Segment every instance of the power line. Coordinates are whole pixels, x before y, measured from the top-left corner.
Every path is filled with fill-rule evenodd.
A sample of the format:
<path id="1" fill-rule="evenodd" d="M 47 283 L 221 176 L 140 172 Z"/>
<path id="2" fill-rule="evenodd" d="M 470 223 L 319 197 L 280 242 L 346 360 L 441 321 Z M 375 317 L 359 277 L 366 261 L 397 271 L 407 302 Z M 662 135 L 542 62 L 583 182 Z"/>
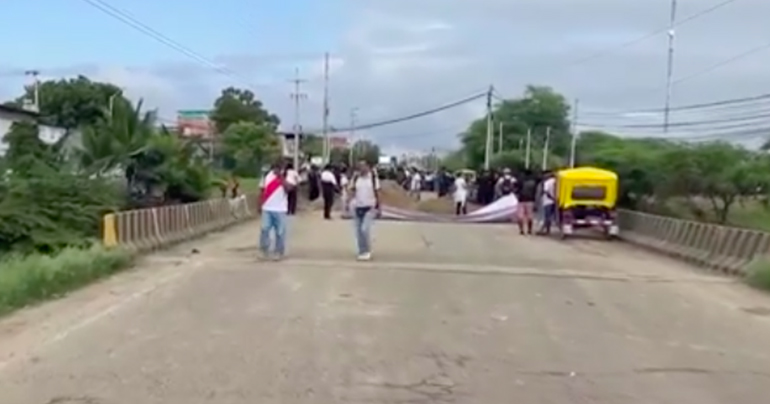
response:
<path id="1" fill-rule="evenodd" d="M 240 75 L 236 72 L 226 67 L 221 66 L 207 58 L 163 34 L 151 27 L 139 21 L 134 17 L 125 11 L 118 8 L 102 0 L 82 0 L 93 7 L 114 18 L 168 47 L 196 61 L 200 64 L 205 65 L 215 71 L 239 80 L 254 88 L 263 87 L 249 82 L 249 80 Z"/>
<path id="2" fill-rule="evenodd" d="M 732 106 L 738 104 L 745 104 L 754 103 L 760 101 L 770 101 L 770 93 L 753 96 L 702 103 L 684 105 L 670 108 L 670 111 L 682 111 L 693 110 L 710 109 L 715 107 Z M 664 112 L 665 108 L 648 108 L 644 109 L 640 109 L 612 112 L 601 112 L 593 113 L 593 115 L 602 115 L 606 116 L 613 115 L 640 114 L 645 114 L 660 113 Z M 591 115 L 590 111 L 588 114 Z"/>
<path id="3" fill-rule="evenodd" d="M 660 28 L 638 37 L 618 45 L 614 46 L 580 59 L 568 64 L 566 67 L 573 67 L 611 54 L 617 51 L 628 47 L 656 36 L 660 34 L 665 33 L 674 28 L 679 27 L 694 20 L 698 19 L 734 2 L 738 0 L 726 0 L 684 18 L 672 25 L 668 25 Z"/>
<path id="4" fill-rule="evenodd" d="M 765 119 L 770 118 L 770 113 L 765 114 L 761 114 L 741 117 L 739 117 L 693 121 L 675 122 L 666 124 L 670 127 L 675 127 L 698 126 L 720 123 L 726 123 L 760 119 Z M 635 124 L 613 125 L 595 124 L 589 123 L 585 126 L 602 127 L 629 128 L 659 128 L 665 124 Z"/>
<path id="5" fill-rule="evenodd" d="M 347 132 L 354 130 L 361 130 L 390 125 L 415 119 L 430 115 L 460 106 L 482 98 L 487 96 L 487 91 L 474 95 L 445 105 L 420 112 L 396 118 L 365 124 L 356 125 L 355 128 L 351 127 L 343 128 L 335 128 L 329 131 L 332 133 Z"/>
<path id="6" fill-rule="evenodd" d="M 750 49 L 744 52 L 724 60 L 694 73 L 678 79 L 674 81 L 674 84 L 678 84 L 702 76 L 727 65 L 759 52 L 770 48 L 770 42 L 758 46 Z"/>

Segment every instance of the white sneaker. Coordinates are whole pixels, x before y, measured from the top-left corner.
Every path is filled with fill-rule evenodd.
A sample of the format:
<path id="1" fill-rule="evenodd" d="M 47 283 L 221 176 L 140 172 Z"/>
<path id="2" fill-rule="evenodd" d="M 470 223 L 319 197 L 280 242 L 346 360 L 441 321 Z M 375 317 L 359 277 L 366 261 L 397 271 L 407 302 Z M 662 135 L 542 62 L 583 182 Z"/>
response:
<path id="1" fill-rule="evenodd" d="M 366 253 L 358 255 L 357 260 L 362 261 L 367 261 L 371 260 L 371 253 Z"/>

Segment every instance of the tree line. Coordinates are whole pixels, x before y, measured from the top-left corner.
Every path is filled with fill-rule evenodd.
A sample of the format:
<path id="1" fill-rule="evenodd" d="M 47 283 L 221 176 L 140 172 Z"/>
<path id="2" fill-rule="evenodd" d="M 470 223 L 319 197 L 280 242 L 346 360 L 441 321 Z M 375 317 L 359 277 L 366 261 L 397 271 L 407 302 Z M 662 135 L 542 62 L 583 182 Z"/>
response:
<path id="1" fill-rule="evenodd" d="M 745 225 L 765 228 L 765 222 L 756 218 L 767 216 L 767 194 L 770 189 L 770 156 L 762 149 L 751 149 L 723 140 L 696 142 L 685 142 L 674 139 L 629 137 L 621 133 L 588 131 L 579 133 L 576 142 L 576 164 L 589 165 L 616 171 L 620 177 L 620 204 L 627 208 L 712 222 Z M 528 86 L 520 97 L 502 100 L 493 107 L 495 134 L 503 126 L 502 148 L 497 147 L 499 139 L 495 138 L 491 167 L 523 168 L 525 164 L 525 150 L 527 131 L 532 135 L 530 167 L 541 168 L 546 131 L 549 132 L 549 150 L 545 160 L 549 169 L 567 167 L 572 139 L 569 104 L 563 95 L 546 86 Z M 445 164 L 478 168 L 483 166 L 486 141 L 487 117 L 478 117 L 460 136 L 462 147 L 446 159 Z"/>
<path id="2" fill-rule="evenodd" d="M 210 119 L 214 127 L 214 141 L 180 136 L 173 122 L 164 121 L 156 111 L 147 109 L 141 100 L 132 101 L 125 97 L 120 87 L 112 83 L 98 82 L 81 75 L 75 78 L 45 81 L 37 86 L 39 119 L 15 122 L 4 136 L 7 151 L 0 161 L 3 176 L 0 182 L 0 251 L 53 252 L 67 246 L 89 244 L 98 233 L 101 218 L 105 212 L 160 205 L 193 202 L 219 195 L 218 190 L 234 177 L 258 177 L 262 172 L 263 166 L 280 157 L 279 117 L 267 109 L 249 89 L 225 88 L 211 106 Z M 318 135 L 306 135 L 302 144 L 303 152 L 309 156 L 321 155 L 322 141 Z M 44 141 L 40 135 L 42 125 L 64 128 L 64 134 L 54 143 Z M 35 89 L 29 86 L 16 98 L 5 103 L 18 108 L 35 97 Z M 347 162 L 349 150 L 334 150 L 332 158 Z M 376 145 L 368 144 L 358 149 L 379 154 Z"/>

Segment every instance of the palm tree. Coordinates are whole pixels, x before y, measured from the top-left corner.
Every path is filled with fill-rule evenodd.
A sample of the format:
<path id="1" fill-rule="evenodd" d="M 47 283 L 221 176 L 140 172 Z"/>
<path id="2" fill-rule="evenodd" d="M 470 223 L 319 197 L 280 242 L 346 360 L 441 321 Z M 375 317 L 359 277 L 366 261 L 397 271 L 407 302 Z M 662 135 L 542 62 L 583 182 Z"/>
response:
<path id="1" fill-rule="evenodd" d="M 136 157 L 145 151 L 155 133 L 155 117 L 153 112 L 142 112 L 142 100 L 134 106 L 130 101 L 121 100 L 113 104 L 111 114 L 104 120 L 94 125 L 82 129 L 82 145 L 78 154 L 81 167 L 88 172 L 100 176 L 113 172 L 122 172 L 128 182 L 132 186 L 136 169 Z"/>

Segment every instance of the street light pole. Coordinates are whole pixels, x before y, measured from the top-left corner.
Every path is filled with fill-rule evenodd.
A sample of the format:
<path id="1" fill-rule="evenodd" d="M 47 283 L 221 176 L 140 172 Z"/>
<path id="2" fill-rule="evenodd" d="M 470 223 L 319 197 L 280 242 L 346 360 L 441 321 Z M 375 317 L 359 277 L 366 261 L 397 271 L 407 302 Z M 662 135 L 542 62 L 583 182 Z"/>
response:
<path id="1" fill-rule="evenodd" d="M 677 8 L 677 0 L 671 0 L 670 11 L 670 20 L 668 34 L 668 50 L 667 69 L 666 94 L 664 112 L 664 133 L 668 133 L 669 128 L 670 106 L 672 95 L 674 61 L 674 49 L 675 31 Z"/>

